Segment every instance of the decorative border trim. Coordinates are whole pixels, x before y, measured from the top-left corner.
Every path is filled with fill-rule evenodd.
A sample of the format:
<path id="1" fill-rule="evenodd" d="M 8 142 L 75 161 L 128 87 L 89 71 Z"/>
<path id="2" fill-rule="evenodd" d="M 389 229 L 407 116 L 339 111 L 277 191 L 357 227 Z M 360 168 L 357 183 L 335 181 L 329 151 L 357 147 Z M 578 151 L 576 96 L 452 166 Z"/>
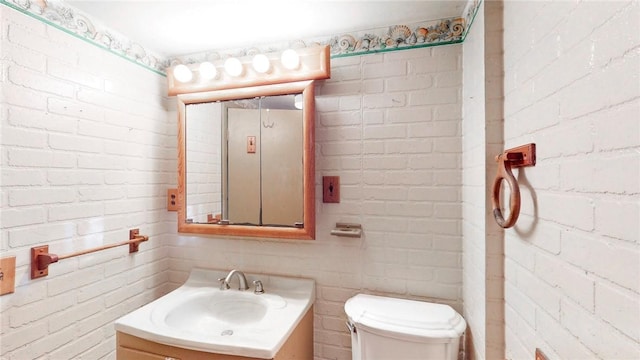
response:
<path id="1" fill-rule="evenodd" d="M 336 58 L 427 47 L 460 43 L 464 41 L 474 19 L 482 0 L 470 0 L 461 17 L 457 17 L 404 25 L 394 25 L 387 28 L 380 28 L 324 38 L 318 38 L 306 40 L 298 40 L 293 42 L 267 45 L 262 49 L 250 48 L 215 50 L 169 58 L 163 58 L 146 49 L 122 35 L 111 30 L 76 9 L 66 5 L 61 1 L 33 0 L 0 0 L 0 4 L 16 10 L 143 67 L 162 76 L 166 76 L 166 69 L 177 63 L 189 64 L 222 59 L 233 56 L 238 57 L 281 51 L 287 48 L 304 48 L 319 45 L 330 47 L 330 58 Z"/>
<path id="2" fill-rule="evenodd" d="M 330 58 L 337 58 L 427 47 L 460 43 L 464 41 L 474 19 L 482 0 L 469 0 L 462 17 L 456 17 L 406 25 L 397 25 L 349 34 L 344 34 L 328 38 L 318 38 L 307 40 L 299 40 L 289 43 L 269 44 L 260 49 L 254 47 L 218 50 L 182 55 L 170 59 L 170 64 L 190 64 L 223 59 L 230 57 L 237 57 L 252 56 L 258 53 L 268 53 L 280 51 L 289 48 L 303 48 L 320 45 L 330 47 Z"/>
<path id="3" fill-rule="evenodd" d="M 169 61 L 145 49 L 139 44 L 131 41 L 122 35 L 106 28 L 101 24 L 94 22 L 86 15 L 74 8 L 70 7 L 59 1 L 33 0 L 0 0 L 0 4 L 6 6 L 45 23 L 78 38 L 101 48 L 165 77 L 165 70 L 169 65 Z"/>
<path id="4" fill-rule="evenodd" d="M 413 26 L 403 25 L 397 25 L 389 27 L 387 31 L 378 29 L 373 32 L 360 32 L 355 35 L 347 34 L 331 38 L 328 43 L 331 47 L 331 54 L 333 58 L 340 57 L 349 56 L 388 51 L 393 51 L 408 48 L 422 47 L 456 43 L 460 42 L 465 29 L 465 20 L 462 18 L 452 18 L 448 19 L 444 19 L 420 25 L 414 24 Z"/>
<path id="5" fill-rule="evenodd" d="M 465 22 L 469 25 L 465 29 L 464 35 L 462 40 L 464 41 L 467 35 L 470 30 L 481 4 L 483 0 L 469 0 L 463 14 L 465 18 Z"/>
<path id="6" fill-rule="evenodd" d="M 465 18 L 456 17 L 432 21 L 425 23 L 416 23 L 408 25 L 397 25 L 349 34 L 345 34 L 334 36 L 328 39 L 324 38 L 317 38 L 309 40 L 299 40 L 286 44 L 275 44 L 267 45 L 263 49 L 251 48 L 242 48 L 230 50 L 212 51 L 191 54 L 175 57 L 169 61 L 173 64 L 178 63 L 189 64 L 207 61 L 213 61 L 233 56 L 238 57 L 251 56 L 258 53 L 267 53 L 281 51 L 287 48 L 305 48 L 319 45 L 330 47 L 330 58 L 337 58 L 377 53 L 442 45 L 454 44 L 462 42 L 467 29 Z"/>

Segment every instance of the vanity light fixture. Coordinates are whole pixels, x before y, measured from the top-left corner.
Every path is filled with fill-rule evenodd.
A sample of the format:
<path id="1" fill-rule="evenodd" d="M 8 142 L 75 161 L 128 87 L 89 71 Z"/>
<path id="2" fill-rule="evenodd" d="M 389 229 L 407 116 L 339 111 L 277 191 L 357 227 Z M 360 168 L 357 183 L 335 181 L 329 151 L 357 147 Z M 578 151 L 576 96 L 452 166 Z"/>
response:
<path id="1" fill-rule="evenodd" d="M 201 63 L 187 64 L 179 64 L 167 70 L 168 92 L 170 96 L 174 95 L 243 88 L 254 86 L 270 85 L 300 81 L 326 79 L 330 77 L 330 47 L 325 45 L 313 45 L 306 47 L 286 50 L 282 52 L 259 54 L 252 56 L 229 57 L 224 60 L 206 61 Z"/>
<path id="2" fill-rule="evenodd" d="M 184 83 L 192 80 L 193 76 L 192 72 L 187 66 L 183 64 L 179 64 L 174 68 L 173 73 L 174 76 L 177 81 Z"/>
<path id="3" fill-rule="evenodd" d="M 255 55 L 252 62 L 254 70 L 259 73 L 264 74 L 262 73 L 266 73 L 270 70 L 271 66 L 270 62 L 267 56 L 263 54 L 258 54 L 256 55 Z"/>
<path id="4" fill-rule="evenodd" d="M 215 66 L 210 62 L 204 62 L 199 65 L 199 72 L 201 79 L 206 80 L 211 80 L 216 78 L 217 76 L 217 70 Z"/>
<path id="5" fill-rule="evenodd" d="M 224 66 L 225 70 L 230 76 L 235 77 L 241 76 L 244 70 L 243 66 L 239 59 L 235 58 L 229 58 L 225 61 Z"/>
<path id="6" fill-rule="evenodd" d="M 292 70 L 294 70 L 298 68 L 300 64 L 300 58 L 298 54 L 295 50 L 291 49 L 287 49 L 282 53 L 281 58 L 282 65 L 287 69 Z"/>

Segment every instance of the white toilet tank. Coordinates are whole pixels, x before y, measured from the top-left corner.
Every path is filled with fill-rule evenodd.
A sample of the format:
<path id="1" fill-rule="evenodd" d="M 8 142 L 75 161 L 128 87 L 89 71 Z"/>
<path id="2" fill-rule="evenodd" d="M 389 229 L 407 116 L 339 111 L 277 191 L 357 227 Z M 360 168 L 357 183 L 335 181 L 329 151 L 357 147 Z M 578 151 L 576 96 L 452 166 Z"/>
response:
<path id="1" fill-rule="evenodd" d="M 362 294 L 358 294 L 345 302 L 345 311 L 348 317 L 348 325 L 351 331 L 352 341 L 352 360 L 433 360 L 437 359 L 448 360 L 456 360 L 458 356 L 460 339 L 466 328 L 466 322 L 454 309 L 447 305 Z"/>

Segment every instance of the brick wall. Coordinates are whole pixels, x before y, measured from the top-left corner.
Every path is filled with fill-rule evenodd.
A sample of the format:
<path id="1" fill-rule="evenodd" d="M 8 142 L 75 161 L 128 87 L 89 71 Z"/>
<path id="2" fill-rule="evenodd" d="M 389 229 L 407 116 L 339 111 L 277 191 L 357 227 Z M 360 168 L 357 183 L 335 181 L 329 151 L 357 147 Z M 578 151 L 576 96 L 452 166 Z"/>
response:
<path id="1" fill-rule="evenodd" d="M 538 165 L 519 172 L 523 202 L 518 226 L 506 231 L 505 248 L 506 353 L 509 359 L 532 358 L 537 346 L 551 358 L 600 359 L 640 359 L 640 156 L 640 79 L 640 8 L 638 1 L 594 2 L 508 2 L 504 4 L 505 136 L 506 148 L 535 141 L 538 151 Z"/>
<path id="2" fill-rule="evenodd" d="M 317 184 L 322 175 L 341 175 L 341 204 L 317 204 L 318 240 L 310 242 L 175 236 L 175 214 L 165 212 L 166 188 L 175 186 L 175 110 L 164 105 L 164 78 L 1 5 L 0 125 L 2 177 L 0 247 L 3 256 L 17 255 L 17 293 L 0 297 L 2 358 L 113 358 L 113 320 L 181 284 L 193 265 L 316 278 L 318 288 L 315 325 L 316 359 L 350 359 L 350 338 L 344 326 L 343 302 L 358 291 L 446 302 L 462 312 L 462 233 L 469 269 L 497 275 L 500 255 L 486 212 L 486 200 L 472 195 L 489 182 L 495 145 L 501 144 L 495 82 L 495 3 L 487 3 L 485 35 L 482 46 L 485 75 L 474 83 L 484 93 L 485 129 L 461 119 L 461 103 L 473 110 L 470 87 L 462 94 L 461 46 L 447 46 L 332 60 L 332 79 L 319 85 L 317 104 Z M 639 158 L 638 3 L 621 2 L 504 2 L 504 114 L 505 148 L 533 141 L 538 144 L 538 165 L 520 172 L 524 203 L 518 226 L 505 232 L 506 358 L 532 358 L 536 346 L 553 358 L 638 358 L 640 338 L 639 287 Z M 495 335 L 496 276 L 474 289 L 477 273 L 465 272 L 465 317 L 485 327 L 474 341 L 474 356 L 491 358 L 492 345 L 500 345 Z M 29 247 L 46 243 L 58 254 L 123 240 L 131 227 L 151 236 L 138 254 L 128 255 L 122 247 L 53 264 L 47 279 L 29 280 Z M 328 235 L 337 220 L 362 223 L 366 232 L 362 239 L 343 239 Z M 477 231 L 481 245 L 473 240 Z"/>
<path id="3" fill-rule="evenodd" d="M 316 184 L 321 184 L 322 175 L 337 175 L 341 177 L 341 202 L 337 204 L 322 204 L 320 196 L 317 202 L 317 236 L 315 241 L 292 241 L 227 239 L 180 235 L 170 247 L 171 261 L 171 280 L 174 286 L 181 284 L 193 266 L 227 269 L 237 268 L 250 272 L 279 274 L 314 278 L 317 284 L 315 312 L 315 359 L 351 359 L 350 336 L 345 326 L 344 301 L 360 292 L 430 300 L 452 304 L 461 314 L 461 128 L 461 46 L 453 45 L 332 60 L 332 78 L 318 85 L 316 129 Z M 361 239 L 339 238 L 328 234 L 338 221 L 362 223 L 365 235 Z"/>
<path id="4" fill-rule="evenodd" d="M 503 149 L 503 111 L 502 13 L 502 3 L 494 1 L 480 3 L 473 25 L 464 42 L 463 51 L 464 86 L 463 91 L 463 245 L 464 252 L 463 263 L 464 315 L 470 325 L 467 335 L 467 355 L 469 359 L 504 359 L 504 305 L 503 298 L 504 264 L 503 258 L 504 232 L 496 224 L 492 216 L 491 189 L 497 166 L 493 157 Z"/>
<path id="5" fill-rule="evenodd" d="M 485 196 L 487 184 L 485 178 L 487 164 L 485 144 L 486 133 L 485 78 L 485 41 L 484 37 L 485 15 L 485 2 L 479 8 L 472 27 L 463 44 L 463 69 L 473 69 L 473 71 L 463 71 L 463 84 L 462 159 L 463 171 L 462 175 L 463 257 L 463 289 L 464 317 L 468 324 L 466 351 L 468 359 L 484 359 L 486 355 L 486 288 L 486 230 L 485 219 L 486 207 Z"/>
<path id="6" fill-rule="evenodd" d="M 113 320 L 167 292 L 169 253 L 164 245 L 168 233 L 175 233 L 175 221 L 165 209 L 166 189 L 176 181 L 176 130 L 174 118 L 168 119 L 163 100 L 164 78 L 83 41 L 4 6 L 0 6 L 0 43 L 2 62 L 0 73 L 1 99 L 0 122 L 2 175 L 0 248 L 3 256 L 17 256 L 16 293 L 0 297 L 1 324 L 0 358 L 9 360 L 48 357 L 54 359 L 87 358 L 113 358 L 115 349 Z M 129 255 L 125 246 L 52 264 L 47 278 L 31 280 L 29 274 L 30 246 L 48 244 L 52 253 L 61 254 L 126 240 L 132 227 L 151 237 L 135 255 Z"/>
<path id="7" fill-rule="evenodd" d="M 114 351 L 113 320 L 181 284 L 193 266 L 200 266 L 310 277 L 318 281 L 315 328 L 317 359 L 350 359 L 350 337 L 344 325 L 343 301 L 359 292 L 382 294 L 449 303 L 461 312 L 461 98 L 461 46 L 449 46 L 332 60 L 333 79 L 319 84 L 317 103 L 317 185 L 323 175 L 341 175 L 341 204 L 317 204 L 318 239 L 312 242 L 175 236 L 175 213 L 165 212 L 166 189 L 175 186 L 176 111 L 164 102 L 164 78 L 3 6 L 2 13 L 2 177 L 2 253 L 18 256 L 17 293 L 1 297 L 2 323 L 1 356 L 12 360 L 44 356 L 61 357 L 111 358 Z M 31 281 L 28 274 L 29 247 L 46 243 L 58 254 L 123 240 L 130 228 L 139 228 L 153 240 L 142 245 L 141 252 L 130 257 L 122 247 L 53 264 L 48 278 Z M 344 239 L 328 235 L 337 221 L 362 222 L 365 232 L 363 239 Z"/>
<path id="8" fill-rule="evenodd" d="M 486 292 L 485 310 L 487 315 L 486 320 L 486 338 L 485 342 L 487 359 L 501 359 L 505 357 L 504 292 L 504 232 L 497 224 L 492 216 L 491 189 L 497 169 L 495 156 L 501 152 L 504 147 L 503 131 L 504 127 L 503 52 L 502 40 L 503 28 L 503 17 L 502 2 L 494 1 L 489 1 L 483 4 L 485 11 L 484 27 L 485 47 L 485 127 L 486 131 L 484 143 L 486 151 L 485 156 L 486 169 L 485 178 L 487 189 L 485 193 L 485 217 L 486 235 L 485 239 L 486 249 L 486 276 L 485 280 Z"/>

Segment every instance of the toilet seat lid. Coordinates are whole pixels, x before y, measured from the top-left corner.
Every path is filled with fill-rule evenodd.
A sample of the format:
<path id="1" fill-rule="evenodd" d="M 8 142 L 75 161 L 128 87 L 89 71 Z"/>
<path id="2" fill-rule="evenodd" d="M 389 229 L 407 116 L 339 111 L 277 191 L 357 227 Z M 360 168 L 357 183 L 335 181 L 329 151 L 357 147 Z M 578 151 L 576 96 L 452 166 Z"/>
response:
<path id="1" fill-rule="evenodd" d="M 347 300 L 345 304 L 345 311 L 349 318 L 356 326 L 361 325 L 373 330 L 380 330 L 390 334 L 398 334 L 428 338 L 458 338 L 466 330 L 466 322 L 453 308 L 447 305 L 411 300 L 363 294 L 359 294 Z"/>

